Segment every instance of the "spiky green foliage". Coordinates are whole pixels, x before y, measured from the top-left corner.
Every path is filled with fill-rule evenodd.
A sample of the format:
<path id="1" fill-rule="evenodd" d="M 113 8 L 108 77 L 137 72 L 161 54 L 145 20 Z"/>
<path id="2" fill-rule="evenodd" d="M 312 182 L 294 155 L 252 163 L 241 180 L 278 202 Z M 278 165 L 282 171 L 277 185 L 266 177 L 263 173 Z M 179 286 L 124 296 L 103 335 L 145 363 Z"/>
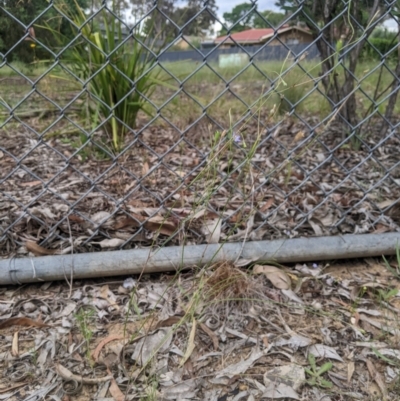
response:
<path id="1" fill-rule="evenodd" d="M 92 100 L 90 104 L 90 111 L 93 116 L 99 116 L 105 121 L 104 126 L 107 132 L 111 134 L 114 151 L 121 151 L 126 133 L 134 128 L 139 111 L 149 113 L 147 99 L 153 92 L 158 84 L 163 84 L 162 71 L 156 68 L 157 58 L 148 48 L 152 48 L 152 43 L 146 43 L 147 48 L 142 44 L 140 36 L 133 34 L 127 39 L 123 31 L 123 23 L 115 18 L 110 19 L 106 9 L 100 12 L 100 22 L 94 23 L 88 21 L 88 17 L 81 8 L 77 7 L 75 12 L 70 10 L 62 10 L 72 21 L 72 28 L 75 32 L 76 40 L 68 45 L 65 62 L 69 70 L 82 81 L 87 87 Z M 58 38 L 61 46 L 65 47 L 65 39 L 60 33 L 53 30 L 53 34 Z M 153 48 L 154 52 L 158 50 Z"/>

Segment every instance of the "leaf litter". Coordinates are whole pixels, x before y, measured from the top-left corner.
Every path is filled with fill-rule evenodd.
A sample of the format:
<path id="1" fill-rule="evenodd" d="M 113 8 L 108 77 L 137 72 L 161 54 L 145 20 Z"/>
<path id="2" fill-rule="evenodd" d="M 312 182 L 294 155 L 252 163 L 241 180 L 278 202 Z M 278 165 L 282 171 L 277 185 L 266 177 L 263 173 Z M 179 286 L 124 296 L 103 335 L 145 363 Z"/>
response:
<path id="1" fill-rule="evenodd" d="M 0 132 L 0 141 L 4 150 L 2 158 L 0 204 L 0 257 L 73 253 L 155 246 L 212 243 L 220 241 L 263 240 L 268 239 L 398 231 L 400 227 L 398 169 L 394 168 L 398 161 L 397 149 L 400 142 L 395 136 L 385 143 L 374 130 L 364 136 L 367 147 L 350 151 L 336 145 L 342 136 L 334 122 L 324 133 L 308 133 L 308 126 L 315 125 L 314 117 L 308 116 L 303 123 L 284 116 L 277 130 L 268 119 L 254 155 L 247 161 L 247 150 L 237 142 L 228 147 L 224 141 L 213 151 L 209 138 L 181 137 L 172 127 L 139 125 L 138 132 L 127 136 L 127 146 L 134 142 L 124 153 L 111 160 L 97 155 L 95 147 L 77 152 L 70 141 L 56 135 L 43 140 L 25 126 L 30 126 L 39 132 L 46 121 L 30 120 Z M 250 145 L 259 140 L 260 121 L 249 121 L 245 141 Z M 298 142 L 292 140 L 300 133 L 308 138 Z M 61 131 L 67 122 L 61 119 L 59 123 Z M 136 134 L 142 141 L 136 141 Z"/>
<path id="2" fill-rule="evenodd" d="M 2 288 L 0 292 L 0 338 L 1 372 L 0 396 L 2 400 L 60 399 L 81 400 L 98 399 L 121 400 L 259 400 L 263 399 L 302 400 L 397 400 L 400 386 L 399 316 L 400 298 L 395 290 L 400 288 L 400 280 L 379 261 L 369 259 L 326 265 L 307 264 L 280 267 L 259 265 L 249 268 L 222 263 L 180 274 L 162 274 L 104 280 L 98 279 L 76 281 L 71 284 L 57 282 Z M 271 279 L 271 274 L 282 275 L 287 286 L 282 287 L 282 280 Z"/>
<path id="3" fill-rule="evenodd" d="M 2 374 L 0 398 L 14 400 L 51 399 L 178 400 L 193 399 L 216 400 L 300 399 L 305 400 L 398 399 L 400 363 L 398 343 L 399 282 L 378 263 L 370 260 L 329 266 L 297 265 L 289 267 L 251 266 L 250 260 L 239 260 L 235 266 L 224 263 L 178 275 L 149 275 L 138 278 L 75 281 L 71 284 L 49 283 L 0 289 L 0 334 Z M 170 128 L 153 126 L 142 130 L 140 141 L 115 160 L 95 160 L 94 154 L 76 154 L 76 148 L 56 136 L 44 141 L 20 125 L 0 134 L 3 149 L 0 200 L 0 233 L 6 233 L 0 244 L 0 257 L 35 255 L 36 256 L 141 247 L 269 239 L 287 237 L 398 231 L 400 190 L 396 173 L 398 138 L 393 137 L 391 143 L 382 142 L 377 132 L 367 133 L 365 143 L 375 150 L 371 158 L 367 149 L 347 151 L 338 147 L 339 128 L 332 124 L 312 149 L 298 144 L 309 135 L 306 125 L 315 125 L 310 116 L 305 123 L 283 120 L 277 129 L 267 130 L 248 167 L 243 165 L 243 149 L 239 144 L 228 158 L 211 161 L 208 142 L 188 137 L 179 144 L 180 136 Z M 253 142 L 257 134 L 258 121 L 247 130 L 246 142 Z M 218 172 L 215 176 L 201 175 L 212 162 Z M 40 133 L 41 129 L 34 121 L 26 122 Z M 22 211 L 19 205 L 29 205 Z"/>

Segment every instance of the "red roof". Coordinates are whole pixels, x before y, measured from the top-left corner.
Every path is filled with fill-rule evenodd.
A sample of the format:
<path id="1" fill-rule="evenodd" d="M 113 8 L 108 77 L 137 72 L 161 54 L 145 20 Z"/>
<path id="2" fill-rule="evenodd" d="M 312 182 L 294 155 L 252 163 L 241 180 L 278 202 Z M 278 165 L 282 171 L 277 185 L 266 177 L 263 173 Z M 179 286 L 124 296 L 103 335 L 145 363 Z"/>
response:
<path id="1" fill-rule="evenodd" d="M 254 43 L 259 42 L 272 36 L 277 32 L 279 33 L 284 32 L 291 29 L 297 29 L 304 30 L 294 26 L 290 27 L 289 25 L 282 25 L 277 31 L 271 28 L 259 29 L 252 29 L 227 35 L 221 36 L 216 38 L 214 42 L 221 42 L 227 38 L 227 42 L 231 42 L 231 39 L 237 42 L 242 43 Z"/>
<path id="2" fill-rule="evenodd" d="M 231 38 L 236 41 L 259 41 L 261 40 L 263 36 L 273 34 L 274 30 L 271 28 L 267 28 L 265 29 L 252 29 L 244 31 L 231 34 L 230 37 Z M 221 41 L 228 37 L 228 35 L 224 35 L 216 38 L 215 41 Z"/>

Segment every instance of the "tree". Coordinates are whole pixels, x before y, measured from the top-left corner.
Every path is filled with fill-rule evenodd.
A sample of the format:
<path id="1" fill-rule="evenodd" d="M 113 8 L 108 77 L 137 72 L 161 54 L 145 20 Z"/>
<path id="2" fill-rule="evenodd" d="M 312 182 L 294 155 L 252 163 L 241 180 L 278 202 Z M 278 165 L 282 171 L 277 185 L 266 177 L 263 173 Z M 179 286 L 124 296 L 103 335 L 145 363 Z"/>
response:
<path id="1" fill-rule="evenodd" d="M 396 105 L 399 92 L 398 78 L 400 75 L 400 47 L 397 45 L 397 63 L 394 69 L 394 77 L 390 85 L 390 89 L 391 93 L 385 112 L 384 118 L 382 122 L 381 133 L 382 138 L 385 135 L 391 124 L 395 124 L 393 121 L 393 112 Z M 393 6 L 392 14 L 399 22 L 400 16 L 400 1 L 398 0 Z M 397 24 L 397 37 L 392 37 L 392 42 L 399 41 L 400 39 L 400 24 Z M 384 91 L 384 97 L 386 94 Z M 384 68 L 384 66 L 381 67 Z"/>
<path id="2" fill-rule="evenodd" d="M 120 18 L 122 19 L 124 16 L 124 12 L 129 6 L 130 5 L 128 0 L 90 0 L 89 4 L 91 8 L 97 10 L 105 6 L 108 10 L 110 10 L 114 13 Z"/>
<path id="3" fill-rule="evenodd" d="M 146 20 L 144 25 L 143 32 L 145 36 L 150 36 L 164 41 L 168 39 L 173 36 L 174 28 L 172 22 L 175 8 L 173 0 L 158 0 L 156 9 L 152 10 L 153 6 L 153 4 L 149 4 L 145 7 L 147 12 L 152 11 L 150 16 Z"/>
<path id="4" fill-rule="evenodd" d="M 144 28 L 144 33 L 162 39 L 168 38 L 172 39 L 180 34 L 198 36 L 202 36 L 212 25 L 215 21 L 215 15 L 217 8 L 215 0 L 209 0 L 205 2 L 202 0 L 189 0 L 186 6 L 180 7 L 176 7 L 174 0 L 162 0 L 157 3 L 157 9 L 152 11 L 151 17 L 147 19 Z M 190 23 L 186 26 L 183 25 L 190 21 Z M 148 11 L 152 6 L 148 5 Z M 167 18 L 162 15 L 165 14 Z"/>
<path id="5" fill-rule="evenodd" d="M 36 58 L 43 59 L 47 59 L 51 57 L 45 49 L 40 46 L 36 46 L 32 40 L 27 40 L 20 42 L 22 38 L 26 33 L 24 26 L 30 25 L 33 20 L 45 10 L 49 8 L 49 2 L 46 0 L 0 0 L 0 52 L 4 54 L 10 51 L 7 55 L 7 61 L 11 61 L 17 59 L 24 62 L 31 62 Z M 83 8 L 87 8 L 89 0 L 61 0 L 55 0 L 49 10 L 35 22 L 35 36 L 38 41 L 51 48 L 54 44 L 50 36 L 45 30 L 40 28 L 40 26 L 48 25 L 55 30 L 60 30 L 63 34 L 72 39 L 72 33 L 70 25 L 65 18 L 63 18 L 57 10 L 57 7 L 67 7 L 73 10 L 77 5 Z M 14 18 L 9 15 L 10 13 Z"/>
<path id="6" fill-rule="evenodd" d="M 284 10 L 288 2 L 287 0 L 277 0 L 274 5 L 279 8 L 283 10 Z"/>
<path id="7" fill-rule="evenodd" d="M 255 28 L 270 28 L 271 26 L 275 28 L 280 26 L 281 24 L 285 19 L 285 14 L 280 12 L 276 12 L 268 10 L 266 10 L 258 13 L 261 15 L 257 15 L 254 17 L 253 26 Z"/>
<path id="8" fill-rule="evenodd" d="M 241 3 L 234 7 L 231 12 L 226 12 L 222 15 L 227 24 L 228 22 L 228 27 L 233 26 L 230 32 L 240 32 L 249 29 L 253 26 L 254 19 L 256 15 L 253 11 L 257 10 L 257 4 L 246 3 Z M 225 28 L 221 29 L 221 34 L 222 34 L 227 32 Z"/>
<path id="9" fill-rule="evenodd" d="M 285 18 L 285 14 L 280 12 L 276 12 L 268 10 L 258 12 L 256 4 L 248 3 L 241 3 L 233 8 L 231 12 L 224 13 L 223 16 L 229 27 L 232 27 L 229 32 L 239 32 L 253 28 L 265 28 L 278 27 Z M 221 35 L 227 33 L 227 30 L 223 28 L 221 31 Z"/>
<path id="10" fill-rule="evenodd" d="M 199 36 L 203 36 L 205 32 L 209 31 L 216 20 L 215 15 L 218 9 L 215 0 L 209 0 L 205 2 L 202 0 L 189 0 L 187 6 L 183 7 L 177 7 L 174 12 L 174 22 L 181 27 L 193 18 L 193 20 L 186 26 L 179 31 L 186 35 Z"/>
<path id="11" fill-rule="evenodd" d="M 202 21 L 198 20 L 202 17 L 196 16 L 198 12 L 195 8 L 187 6 L 185 7 L 177 8 L 174 13 L 174 21 L 180 28 L 193 18 L 196 18 L 192 22 L 183 28 L 179 29 L 178 30 L 177 34 L 181 33 L 186 35 L 190 35 L 197 36 L 202 35 L 203 31 Z M 209 25 L 206 21 L 206 27 Z"/>
<path id="12" fill-rule="evenodd" d="M 130 6 L 132 14 L 134 18 L 135 24 L 142 24 L 144 18 L 147 11 L 147 4 L 148 4 L 146 0 L 130 0 Z"/>
<path id="13" fill-rule="evenodd" d="M 340 0 L 322 0 L 318 1 L 306 0 L 283 0 L 276 3 L 289 14 L 293 15 L 299 21 L 306 25 L 313 35 L 322 59 L 321 66 L 322 66 L 321 79 L 326 95 L 333 110 L 337 110 L 338 120 L 345 123 L 345 132 L 355 133 L 359 120 L 356 104 L 355 91 L 355 80 L 357 64 L 366 39 L 370 36 L 376 26 L 382 21 L 381 17 L 385 6 L 385 0 L 353 0 L 347 3 Z M 342 51 L 346 56 L 345 68 L 343 68 L 343 60 L 339 61 L 337 50 L 338 43 L 342 43 Z M 339 80 L 338 67 L 343 69 L 344 80 Z"/>
<path id="14" fill-rule="evenodd" d="M 191 22 L 188 27 L 193 33 L 192 34 L 196 35 L 203 34 L 207 31 L 212 30 L 211 26 L 215 23 L 216 19 L 215 15 L 216 15 L 218 8 L 215 0 L 210 0 L 206 1 L 202 0 L 189 0 L 188 6 L 191 10 L 196 12 L 197 15 L 194 21 Z"/>

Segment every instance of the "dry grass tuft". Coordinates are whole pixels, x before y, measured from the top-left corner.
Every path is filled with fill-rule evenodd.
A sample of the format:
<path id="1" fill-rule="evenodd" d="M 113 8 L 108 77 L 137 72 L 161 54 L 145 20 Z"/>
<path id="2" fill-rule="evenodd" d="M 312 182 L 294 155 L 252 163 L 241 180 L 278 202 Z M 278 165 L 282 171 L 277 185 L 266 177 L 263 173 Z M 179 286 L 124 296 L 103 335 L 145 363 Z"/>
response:
<path id="1" fill-rule="evenodd" d="M 229 300 L 239 300 L 243 298 L 247 298 L 253 291 L 254 283 L 251 276 L 228 262 L 222 262 L 213 266 L 213 271 L 208 279 L 207 279 L 205 287 L 205 297 L 209 300 L 220 300 L 224 299 Z"/>

